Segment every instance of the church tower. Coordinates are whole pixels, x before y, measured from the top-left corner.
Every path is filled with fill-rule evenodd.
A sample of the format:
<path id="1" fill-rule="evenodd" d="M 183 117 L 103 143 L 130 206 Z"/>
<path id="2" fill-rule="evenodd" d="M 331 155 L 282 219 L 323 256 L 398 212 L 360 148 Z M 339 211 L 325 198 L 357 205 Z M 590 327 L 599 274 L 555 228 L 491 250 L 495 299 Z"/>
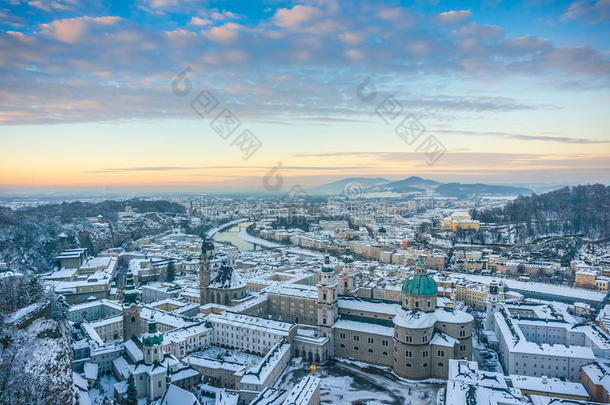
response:
<path id="1" fill-rule="evenodd" d="M 163 335 L 157 329 L 156 322 L 152 316 L 148 323 L 148 332 L 142 335 L 142 344 L 145 364 L 150 365 L 156 362 L 162 362 L 164 358 L 163 347 L 162 349 Z"/>
<path id="2" fill-rule="evenodd" d="M 331 268 L 329 256 L 325 254 L 324 263 L 321 269 L 321 281 L 317 284 L 318 294 L 317 306 L 318 308 L 318 325 L 320 333 L 324 336 L 329 337 L 332 341 L 332 327 L 338 317 L 337 286 L 338 288 L 333 266 Z M 329 347 L 333 347 L 332 343 Z"/>
<path id="3" fill-rule="evenodd" d="M 490 282 L 488 298 L 486 304 L 486 330 L 494 330 L 495 326 L 495 322 L 494 315 L 497 309 L 499 300 L 498 285 L 499 284 L 495 281 Z"/>
<path id="4" fill-rule="evenodd" d="M 122 308 L 123 322 L 123 340 L 125 341 L 130 339 L 133 337 L 138 337 L 141 332 L 140 307 L 137 301 L 138 299 L 138 291 L 135 289 L 133 275 L 130 271 L 125 275 L 125 284 L 123 294 L 124 299 Z"/>
<path id="5" fill-rule="evenodd" d="M 200 279 L 200 305 L 204 305 L 209 302 L 208 291 L 208 287 L 210 283 L 211 274 L 210 273 L 210 257 L 214 248 L 214 246 L 212 242 L 208 240 L 204 234 L 204 238 L 202 244 L 202 250 L 200 260 L 200 269 L 199 273 Z"/>
<path id="6" fill-rule="evenodd" d="M 354 269 L 354 260 L 350 253 L 350 250 L 348 246 L 345 256 L 343 258 L 343 268 L 341 273 L 339 276 L 339 292 L 342 294 L 346 294 L 355 290 Z"/>

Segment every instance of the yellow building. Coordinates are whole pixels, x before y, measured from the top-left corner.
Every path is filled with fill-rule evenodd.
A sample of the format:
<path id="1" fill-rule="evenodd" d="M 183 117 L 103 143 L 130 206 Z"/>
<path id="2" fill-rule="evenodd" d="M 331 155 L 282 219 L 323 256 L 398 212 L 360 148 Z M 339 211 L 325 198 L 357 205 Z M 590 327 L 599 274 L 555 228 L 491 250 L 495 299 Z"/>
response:
<path id="1" fill-rule="evenodd" d="M 479 221 L 475 220 L 472 220 L 470 215 L 465 211 L 456 211 L 451 216 L 443 218 L 443 226 L 445 229 L 449 229 L 453 232 L 456 232 L 461 229 L 467 230 L 469 229 L 479 231 L 480 225 Z"/>
<path id="2" fill-rule="evenodd" d="M 467 305 L 473 307 L 478 310 L 485 310 L 489 292 L 489 285 L 481 283 L 464 281 L 456 284 L 454 287 L 454 297 L 451 298 L 455 301 L 462 301 Z M 499 286 L 500 301 L 504 301 L 504 291 L 503 286 Z"/>
<path id="3" fill-rule="evenodd" d="M 580 288 L 588 288 L 592 289 L 596 288 L 596 277 L 598 276 L 598 272 L 591 270 L 580 270 L 575 273 L 575 287 Z"/>
<path id="4" fill-rule="evenodd" d="M 610 282 L 610 278 L 605 276 L 598 276 L 595 281 L 596 289 L 599 291 L 608 291 Z"/>

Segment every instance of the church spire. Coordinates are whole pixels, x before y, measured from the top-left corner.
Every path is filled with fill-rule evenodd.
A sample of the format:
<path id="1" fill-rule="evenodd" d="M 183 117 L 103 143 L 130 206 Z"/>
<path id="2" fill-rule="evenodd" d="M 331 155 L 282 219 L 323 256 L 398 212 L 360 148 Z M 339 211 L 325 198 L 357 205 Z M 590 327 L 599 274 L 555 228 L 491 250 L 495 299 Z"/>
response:
<path id="1" fill-rule="evenodd" d="M 200 275 L 200 305 L 204 305 L 208 303 L 208 287 L 210 283 L 211 274 L 210 273 L 210 255 L 214 248 L 214 244 L 209 240 L 207 238 L 207 234 L 204 233 L 203 238 L 201 251 L 199 277 Z"/>
<path id="2" fill-rule="evenodd" d="M 415 274 L 420 275 L 425 275 L 427 274 L 427 270 L 425 261 L 423 256 L 419 256 L 418 260 L 416 264 Z"/>
<path id="3" fill-rule="evenodd" d="M 125 277 L 125 282 L 123 294 L 124 298 L 124 304 L 128 306 L 132 304 L 137 304 L 138 292 L 135 288 L 133 274 L 130 270 Z"/>

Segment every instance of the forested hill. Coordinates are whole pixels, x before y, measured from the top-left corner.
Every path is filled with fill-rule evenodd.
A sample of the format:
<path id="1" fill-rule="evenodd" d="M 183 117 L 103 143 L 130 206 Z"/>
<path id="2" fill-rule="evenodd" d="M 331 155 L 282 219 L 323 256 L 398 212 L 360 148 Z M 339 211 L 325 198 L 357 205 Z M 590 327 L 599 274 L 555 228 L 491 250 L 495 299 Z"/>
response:
<path id="1" fill-rule="evenodd" d="M 567 187 L 541 195 L 521 196 L 503 207 L 482 211 L 473 210 L 473 218 L 485 223 L 506 224 L 524 224 L 527 226 L 519 227 L 520 232 L 526 232 L 529 237 L 560 234 L 581 235 L 589 239 L 601 239 L 610 237 L 610 186 L 596 184 Z"/>
<path id="2" fill-rule="evenodd" d="M 92 255 L 101 250 L 121 245 L 143 236 L 154 234 L 179 226 L 181 217 L 185 217 L 185 207 L 177 203 L 161 200 L 146 200 L 134 199 L 124 201 L 104 201 L 99 203 L 77 202 L 44 205 L 16 210 L 0 206 L 0 262 L 6 262 L 12 270 L 20 270 L 49 271 L 52 267 L 52 258 L 65 248 L 79 246 L 88 248 Z M 118 221 L 118 212 L 123 211 L 128 204 L 139 215 L 126 221 Z M 98 223 L 91 223 L 87 218 L 100 216 Z"/>
<path id="3" fill-rule="evenodd" d="M 128 200 L 120 201 L 108 200 L 97 203 L 81 202 L 83 201 L 65 202 L 58 204 L 43 205 L 19 210 L 23 214 L 29 216 L 58 217 L 63 222 L 68 222 L 76 218 L 94 217 L 100 215 L 116 220 L 117 213 L 125 210 L 125 206 L 129 206 L 135 211 L 141 213 L 153 212 L 162 213 L 185 213 L 187 209 L 182 205 L 177 203 L 164 200 L 146 200 L 135 198 Z"/>

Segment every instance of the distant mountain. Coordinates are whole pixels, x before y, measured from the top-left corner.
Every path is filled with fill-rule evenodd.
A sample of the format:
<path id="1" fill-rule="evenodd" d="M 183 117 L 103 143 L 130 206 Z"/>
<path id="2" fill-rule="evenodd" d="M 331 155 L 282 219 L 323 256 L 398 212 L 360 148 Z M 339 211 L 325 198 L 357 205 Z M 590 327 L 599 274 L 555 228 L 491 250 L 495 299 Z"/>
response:
<path id="1" fill-rule="evenodd" d="M 472 195 L 484 195 L 507 196 L 528 195 L 533 193 L 530 189 L 523 187 L 496 185 L 492 185 L 477 183 L 471 184 L 449 183 L 439 185 L 436 189 L 436 192 L 444 196 L 463 198 Z"/>
<path id="2" fill-rule="evenodd" d="M 365 193 L 389 192 L 398 193 L 423 194 L 431 194 L 448 197 L 465 198 L 472 195 L 505 196 L 530 195 L 532 192 L 529 188 L 511 186 L 482 184 L 442 183 L 436 181 L 415 176 L 411 176 L 402 180 L 395 181 L 391 181 L 381 178 L 364 178 L 360 177 L 348 178 L 324 185 L 316 187 L 309 191 L 313 194 L 323 194 L 338 195 L 343 194 L 346 186 L 351 183 L 360 183 L 362 188 Z"/>
<path id="3" fill-rule="evenodd" d="M 375 178 L 353 177 L 351 178 L 347 178 L 337 181 L 309 189 L 309 193 L 316 195 L 338 195 L 343 194 L 347 185 L 351 183 L 357 184 L 359 183 L 366 190 L 385 185 L 391 181 L 383 178 Z"/>
<path id="4" fill-rule="evenodd" d="M 433 188 L 441 184 L 433 180 L 426 179 L 416 176 L 412 176 L 405 179 L 391 182 L 386 185 L 389 191 L 400 193 L 415 192 L 424 192 L 428 188 Z"/>

